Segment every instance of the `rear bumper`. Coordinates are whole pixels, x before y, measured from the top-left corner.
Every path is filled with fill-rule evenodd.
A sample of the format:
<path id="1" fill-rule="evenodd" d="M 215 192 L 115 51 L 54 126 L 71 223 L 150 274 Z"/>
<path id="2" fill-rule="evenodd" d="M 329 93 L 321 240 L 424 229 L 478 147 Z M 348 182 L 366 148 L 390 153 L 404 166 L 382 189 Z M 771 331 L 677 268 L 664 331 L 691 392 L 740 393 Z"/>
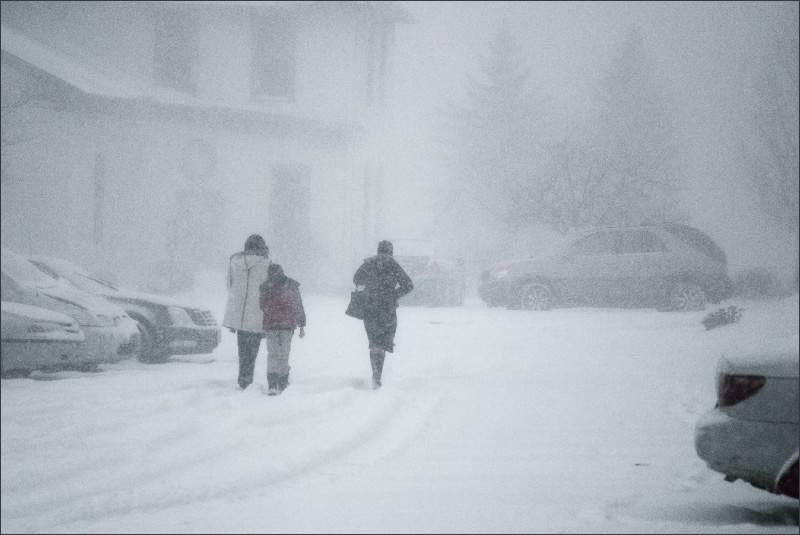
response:
<path id="1" fill-rule="evenodd" d="M 0 342 L 0 360 L 2 364 L 2 373 L 12 370 L 32 370 L 42 368 L 80 364 L 82 357 L 83 342 L 73 341 L 48 340 L 34 341 L 5 341 Z"/>
<path id="2" fill-rule="evenodd" d="M 710 277 L 704 282 L 703 287 L 709 300 L 713 303 L 719 303 L 719 302 L 730 298 L 733 294 L 733 283 L 727 275 L 720 275 L 716 276 Z"/>
<path id="3" fill-rule="evenodd" d="M 82 324 L 81 328 L 85 334 L 85 340 L 81 348 L 82 354 L 80 360 L 83 362 L 113 362 L 120 359 L 117 351 L 122 341 L 119 330 L 114 327 L 103 327 L 83 326 Z"/>
<path id="4" fill-rule="evenodd" d="M 500 280 L 489 279 L 483 281 L 479 284 L 478 291 L 479 296 L 486 304 L 493 305 L 507 305 L 511 304 L 512 295 L 511 286 L 508 282 Z"/>
<path id="5" fill-rule="evenodd" d="M 220 341 L 220 327 L 168 327 L 163 329 L 160 344 L 169 354 L 179 355 L 180 354 L 202 354 L 211 353 L 218 345 Z"/>
<path id="6" fill-rule="evenodd" d="M 776 479 L 787 460 L 798 448 L 798 435 L 799 427 L 797 423 L 773 423 L 734 419 L 717 408 L 705 414 L 698 422 L 695 428 L 695 448 L 699 457 L 705 461 L 709 468 L 725 475 L 729 479 L 741 479 L 755 486 L 776 493 L 775 485 Z"/>
<path id="7" fill-rule="evenodd" d="M 141 336 L 137 324 L 133 319 L 125 318 L 116 325 L 114 329 L 114 335 L 117 345 L 115 360 L 123 359 L 131 356 L 138 352 L 141 342 Z"/>

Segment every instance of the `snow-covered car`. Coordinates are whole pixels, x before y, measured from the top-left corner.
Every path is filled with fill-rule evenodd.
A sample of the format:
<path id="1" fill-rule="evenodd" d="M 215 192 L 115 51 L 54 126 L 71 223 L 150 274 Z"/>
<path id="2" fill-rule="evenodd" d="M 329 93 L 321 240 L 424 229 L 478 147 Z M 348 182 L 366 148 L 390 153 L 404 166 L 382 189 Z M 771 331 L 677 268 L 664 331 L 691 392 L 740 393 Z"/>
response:
<path id="1" fill-rule="evenodd" d="M 403 268 L 412 280 L 415 288 L 400 300 L 400 305 L 451 306 L 459 306 L 463 304 L 465 291 L 465 279 L 463 270 L 457 262 L 433 254 L 433 246 L 431 240 L 421 240 L 402 239 L 394 241 L 394 258 Z"/>
<path id="2" fill-rule="evenodd" d="M 68 366 L 81 367 L 81 346 L 85 338 L 76 320 L 66 315 L 41 308 L 12 302 L 2 301 L 0 305 L 1 320 L 0 325 L 0 371 L 4 377 L 11 373 L 19 373 L 26 375 L 33 370 Z"/>
<path id="3" fill-rule="evenodd" d="M 779 347 L 757 350 L 748 350 L 720 357 L 717 368 L 717 406 L 702 416 L 695 426 L 695 450 L 711 469 L 724 474 L 726 481 L 742 480 L 769 492 L 798 498 L 798 451 L 800 431 L 798 424 L 799 359 L 796 339 Z"/>
<path id="4" fill-rule="evenodd" d="M 653 307 L 663 310 L 703 310 L 708 301 L 717 303 L 732 296 L 733 286 L 728 274 L 726 255 L 710 237 L 694 227 L 677 224 L 590 229 L 580 233 L 564 243 L 556 254 L 499 262 L 481 274 L 479 294 L 487 305 L 538 310 L 547 310 L 557 306 L 600 306 Z"/>
<path id="5" fill-rule="evenodd" d="M 97 363 L 117 361 L 132 356 L 139 347 L 140 335 L 137 325 L 121 308 L 95 296 L 78 290 L 46 275 L 36 268 L 22 256 L 7 249 L 2 248 L 2 301 L 15 302 L 43 308 L 68 315 L 77 321 L 85 336 L 81 349 L 84 361 Z"/>
<path id="6" fill-rule="evenodd" d="M 128 315 L 137 323 L 142 334 L 141 349 L 139 355 L 140 360 L 150 362 L 163 361 L 171 355 L 211 353 L 220 342 L 221 334 L 216 320 L 209 310 L 187 304 L 171 298 L 154 294 L 134 291 L 117 286 L 66 260 L 38 255 L 32 255 L 27 258 L 31 264 L 50 276 L 66 282 L 83 291 L 97 295 L 123 308 Z"/>

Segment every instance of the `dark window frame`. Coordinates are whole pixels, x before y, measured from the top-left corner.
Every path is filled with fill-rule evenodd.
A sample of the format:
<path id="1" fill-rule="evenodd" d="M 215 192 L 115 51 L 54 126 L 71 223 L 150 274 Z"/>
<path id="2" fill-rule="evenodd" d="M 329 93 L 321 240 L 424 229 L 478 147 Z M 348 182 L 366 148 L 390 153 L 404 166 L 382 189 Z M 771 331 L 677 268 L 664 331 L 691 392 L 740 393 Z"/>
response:
<path id="1" fill-rule="evenodd" d="M 625 231 L 621 241 L 619 254 L 643 254 L 662 253 L 667 251 L 667 247 L 661 238 L 655 233 L 646 229 L 636 229 L 634 230 Z M 635 243 L 632 238 L 637 234 L 648 237 L 649 242 L 648 244 L 654 247 L 643 247 L 637 250 L 630 246 Z M 646 242 L 640 240 L 637 244 L 643 244 Z"/>
<path id="2" fill-rule="evenodd" d="M 580 239 L 573 244 L 571 248 L 573 254 L 584 256 L 614 255 L 619 254 L 619 243 L 620 237 L 613 232 L 607 231 L 601 231 L 599 232 L 595 232 Z M 591 243 L 591 240 L 595 239 L 599 236 L 607 236 L 608 240 L 611 245 L 611 249 L 606 251 L 586 251 L 585 247 L 587 243 Z"/>
<path id="3" fill-rule="evenodd" d="M 197 88 L 196 64 L 199 56 L 198 31 L 197 21 L 193 14 L 180 11 L 166 9 L 159 12 L 154 27 L 153 64 L 153 76 L 156 83 L 161 86 L 186 92 L 190 94 L 196 94 Z"/>
<path id="4" fill-rule="evenodd" d="M 273 13 L 268 15 L 259 15 L 254 18 L 251 27 L 252 31 L 251 91 L 251 96 L 254 100 L 281 99 L 293 102 L 296 96 L 297 84 L 298 23 L 294 18 Z"/>

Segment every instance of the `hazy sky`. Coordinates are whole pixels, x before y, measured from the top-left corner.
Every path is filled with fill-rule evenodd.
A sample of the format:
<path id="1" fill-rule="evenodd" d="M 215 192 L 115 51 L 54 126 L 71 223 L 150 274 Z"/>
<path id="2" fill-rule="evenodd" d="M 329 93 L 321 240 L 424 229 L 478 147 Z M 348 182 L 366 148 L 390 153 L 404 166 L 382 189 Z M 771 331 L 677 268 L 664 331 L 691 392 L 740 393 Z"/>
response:
<path id="1" fill-rule="evenodd" d="M 532 72 L 532 81 L 553 100 L 555 111 L 567 117 L 579 117 L 589 111 L 599 74 L 631 25 L 638 25 L 656 72 L 674 98 L 683 141 L 688 149 L 683 159 L 691 188 L 685 192 L 685 205 L 693 223 L 707 230 L 726 247 L 733 267 L 755 263 L 789 263 L 785 245 L 786 236 L 771 237 L 774 229 L 763 224 L 761 215 L 741 185 L 743 168 L 738 156 L 739 136 L 746 118 L 750 87 L 764 52 L 778 33 L 797 33 L 798 3 L 784 2 L 402 2 L 418 22 L 398 27 L 395 72 L 395 111 L 399 128 L 397 167 L 404 180 L 395 182 L 388 190 L 393 197 L 389 231 L 393 234 L 412 235 L 427 233 L 433 207 L 429 200 L 431 176 L 444 172 L 433 141 L 437 108 L 462 94 L 466 74 L 478 72 L 477 58 L 483 53 L 499 22 L 505 18 L 520 43 Z"/>

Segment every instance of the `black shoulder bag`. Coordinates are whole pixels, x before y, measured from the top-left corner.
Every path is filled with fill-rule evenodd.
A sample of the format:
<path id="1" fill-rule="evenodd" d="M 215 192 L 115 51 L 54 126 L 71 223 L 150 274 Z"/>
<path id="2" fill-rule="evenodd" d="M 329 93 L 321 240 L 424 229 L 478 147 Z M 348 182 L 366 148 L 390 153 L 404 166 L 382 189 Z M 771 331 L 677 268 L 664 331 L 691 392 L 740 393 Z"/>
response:
<path id="1" fill-rule="evenodd" d="M 363 320 L 365 317 L 365 313 L 367 298 L 367 293 L 365 289 L 355 289 L 351 291 L 350 301 L 345 312 L 348 315 L 354 318 Z"/>

